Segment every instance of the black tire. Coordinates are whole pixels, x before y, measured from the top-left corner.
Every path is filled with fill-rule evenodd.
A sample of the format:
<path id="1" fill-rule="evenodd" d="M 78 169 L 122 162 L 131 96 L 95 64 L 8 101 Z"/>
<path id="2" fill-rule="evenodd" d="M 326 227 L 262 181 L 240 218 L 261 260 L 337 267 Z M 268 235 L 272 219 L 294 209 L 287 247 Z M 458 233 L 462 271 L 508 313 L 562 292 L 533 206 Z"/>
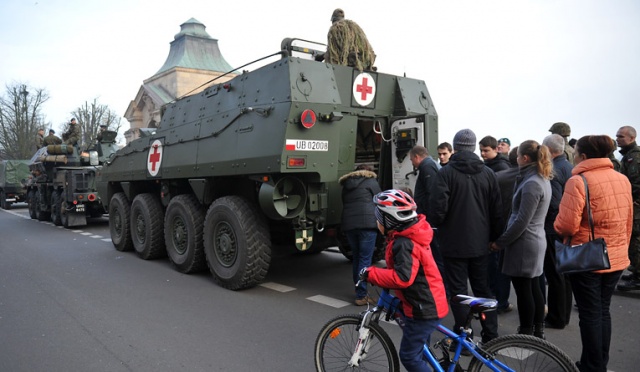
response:
<path id="1" fill-rule="evenodd" d="M 6 195 L 4 191 L 0 192 L 0 206 L 1 208 L 6 210 L 10 209 L 11 204 L 6 201 Z"/>
<path id="2" fill-rule="evenodd" d="M 129 202 L 124 193 L 120 192 L 113 195 L 110 201 L 109 208 L 109 224 L 111 239 L 116 250 L 123 252 L 133 250 L 133 245 L 131 237 L 130 224 L 130 216 L 131 208 Z"/>
<path id="3" fill-rule="evenodd" d="M 483 345 L 482 349 L 492 355 L 493 357 L 516 371 L 537 372 L 547 372 L 558 371 L 577 372 L 578 370 L 571 358 L 556 346 L 542 339 L 528 335 L 514 334 L 499 337 Z M 489 368 L 485 366 L 478 359 L 473 359 L 469 365 L 468 372 L 489 371 Z"/>
<path id="4" fill-rule="evenodd" d="M 208 266 L 216 283 L 225 288 L 235 290 L 252 287 L 262 281 L 266 275 L 269 267 L 271 256 L 271 244 L 269 231 L 264 217 L 260 215 L 256 207 L 240 196 L 225 196 L 214 201 L 207 211 L 204 228 L 204 247 Z"/>
<path id="5" fill-rule="evenodd" d="M 140 258 L 147 260 L 163 257 L 166 253 L 164 241 L 164 224 L 159 221 L 163 221 L 163 209 L 160 200 L 152 194 L 144 193 L 136 196 L 131 204 L 130 225 L 131 237 L 134 249 Z"/>
<path id="6" fill-rule="evenodd" d="M 359 335 L 360 316 L 354 314 L 338 316 L 325 324 L 317 336 L 314 353 L 317 372 L 357 370 L 368 371 L 400 371 L 400 364 L 394 344 L 388 335 L 378 323 L 370 322 L 370 338 L 368 352 L 365 358 L 359 361 L 359 368 L 350 368 L 348 364 L 355 350 Z"/>
<path id="7" fill-rule="evenodd" d="M 55 226 L 59 226 L 63 225 L 61 213 L 62 203 L 62 190 L 55 190 L 52 192 L 51 211 L 51 219 Z"/>
<path id="8" fill-rule="evenodd" d="M 43 204 L 44 206 L 44 201 L 42 200 L 43 196 L 43 195 L 40 191 L 36 192 L 36 206 L 37 204 L 36 213 L 36 218 L 40 221 L 46 221 L 50 220 L 50 211 L 43 211 L 42 208 Z"/>
<path id="9" fill-rule="evenodd" d="M 35 193 L 33 189 L 28 191 L 27 196 L 28 207 L 29 213 L 31 219 L 36 219 L 37 217 L 36 211 L 37 209 L 37 203 Z"/>
<path id="10" fill-rule="evenodd" d="M 172 198 L 165 213 L 164 226 L 165 241 L 167 254 L 171 262 L 177 271 L 184 273 L 192 273 L 204 270 L 206 267 L 206 262 L 203 244 L 203 228 L 205 216 L 205 211 L 203 207 L 194 196 L 186 194 Z"/>

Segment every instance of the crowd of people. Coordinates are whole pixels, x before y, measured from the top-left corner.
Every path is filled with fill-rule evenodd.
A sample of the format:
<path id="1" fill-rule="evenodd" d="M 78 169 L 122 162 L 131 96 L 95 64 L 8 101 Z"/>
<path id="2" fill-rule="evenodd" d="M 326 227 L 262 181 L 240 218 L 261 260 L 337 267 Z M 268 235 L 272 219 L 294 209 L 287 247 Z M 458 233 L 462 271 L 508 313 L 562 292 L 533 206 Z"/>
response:
<path id="1" fill-rule="evenodd" d="M 471 129 L 463 129 L 456 133 L 451 144 L 443 141 L 437 148 L 439 162 L 435 161 L 423 146 L 415 146 L 408 155 L 418 174 L 414 190 L 388 190 L 375 194 L 375 189 L 367 186 L 367 194 L 375 197 L 368 202 L 374 213 L 367 228 L 372 232 L 375 221 L 379 231 L 387 237 L 387 268 L 372 267 L 370 262 L 354 261 L 354 282 L 358 271 L 369 282 L 396 290 L 411 315 L 417 308 L 429 310 L 413 318 L 421 320 L 408 331 L 404 330 L 400 357 L 406 365 L 420 365 L 417 345 L 433 330 L 433 321 L 438 321 L 446 315 L 441 298 L 467 293 L 469 285 L 474 296 L 498 299 L 498 311 L 485 314 L 480 335 L 483 343 L 498 337 L 498 315 L 515 309 L 509 300 L 510 286 L 514 286 L 519 320 L 518 333 L 545 338 L 544 328 L 564 329 L 570 322 L 573 303 L 577 306 L 582 344 L 582 354 L 576 364 L 581 371 L 606 371 L 612 332 L 610 306 L 614 291 L 640 290 L 640 153 L 634 127 L 624 126 L 617 131 L 615 140 L 606 135 L 586 135 L 570 144 L 571 127 L 561 121 L 551 126 L 549 135 L 540 142 L 528 140 L 512 148 L 510 139 L 485 136 L 479 142 Z M 555 242 L 582 244 L 595 237 L 603 237 L 607 243 L 611 269 L 569 275 L 556 271 Z M 465 323 L 466 310 L 452 301 L 449 305 L 453 314 L 455 331 Z M 357 305 L 365 305 L 371 299 L 357 290 Z M 592 237 L 586 206 L 588 200 L 595 230 Z M 621 162 L 614 157 L 615 148 L 620 147 Z M 367 239 L 372 244 L 366 249 L 375 250 L 375 240 Z M 477 145 L 481 156 L 475 154 Z M 429 251 L 428 259 L 422 256 Z"/>

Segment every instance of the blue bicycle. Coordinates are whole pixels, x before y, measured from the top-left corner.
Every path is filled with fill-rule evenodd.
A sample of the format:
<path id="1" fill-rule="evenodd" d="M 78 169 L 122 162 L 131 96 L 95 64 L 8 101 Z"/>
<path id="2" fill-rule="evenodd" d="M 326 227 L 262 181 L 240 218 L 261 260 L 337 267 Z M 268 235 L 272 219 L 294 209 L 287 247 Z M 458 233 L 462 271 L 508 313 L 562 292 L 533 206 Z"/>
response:
<path id="1" fill-rule="evenodd" d="M 428 345 L 424 346 L 424 357 L 435 371 L 464 372 L 459 362 L 463 351 L 471 356 L 467 371 L 525 372 L 578 371 L 573 361 L 564 352 L 554 345 L 542 339 L 533 336 L 517 334 L 501 336 L 485 344 L 477 344 L 470 337 L 472 320 L 482 318 L 484 312 L 496 310 L 497 300 L 458 295 L 451 300 L 470 307 L 465 327 L 458 334 L 439 324 L 437 330 L 445 336 L 433 345 L 433 349 Z M 399 299 L 390 294 L 385 288 L 380 295 L 377 305 L 359 314 L 339 316 L 329 321 L 320 331 L 315 344 L 315 363 L 317 371 L 400 371 L 400 365 L 397 353 L 392 341 L 379 323 L 381 319 L 388 321 L 394 320 L 402 327 L 404 317 Z"/>

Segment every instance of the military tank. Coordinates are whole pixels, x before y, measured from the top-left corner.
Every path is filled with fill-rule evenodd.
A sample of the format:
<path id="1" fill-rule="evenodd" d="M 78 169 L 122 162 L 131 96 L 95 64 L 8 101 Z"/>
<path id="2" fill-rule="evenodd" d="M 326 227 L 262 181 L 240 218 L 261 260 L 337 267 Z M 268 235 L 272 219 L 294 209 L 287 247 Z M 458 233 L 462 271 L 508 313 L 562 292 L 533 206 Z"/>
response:
<path id="1" fill-rule="evenodd" d="M 435 151 L 437 144 L 437 116 L 425 82 L 420 80 L 315 61 L 313 57 L 322 51 L 295 46 L 298 39 L 286 39 L 281 44 L 280 59 L 249 72 L 245 71 L 227 82 L 211 85 L 199 93 L 176 100 L 162 108 L 162 118 L 154 133 L 131 142 L 112 156 L 98 172 L 98 190 L 108 208 L 111 240 L 118 251 L 134 250 L 143 260 L 167 256 L 177 271 L 190 273 L 209 268 L 216 283 L 231 290 L 251 287 L 263 280 L 268 270 L 273 249 L 290 248 L 305 252 L 317 252 L 336 245 L 346 250 L 339 238 L 342 208 L 339 178 L 365 162 L 377 171 L 382 189 L 411 186 L 416 181 L 407 152 L 417 143 Z"/>

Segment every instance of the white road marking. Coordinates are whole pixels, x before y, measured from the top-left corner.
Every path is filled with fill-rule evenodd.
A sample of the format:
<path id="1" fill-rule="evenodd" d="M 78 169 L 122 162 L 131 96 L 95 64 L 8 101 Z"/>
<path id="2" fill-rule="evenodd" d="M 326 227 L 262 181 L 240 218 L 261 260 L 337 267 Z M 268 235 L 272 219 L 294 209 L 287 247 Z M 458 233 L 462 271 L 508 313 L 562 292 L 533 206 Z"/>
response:
<path id="1" fill-rule="evenodd" d="M 85 236 L 92 235 L 92 233 L 88 232 L 81 232 L 80 234 Z"/>
<path id="2" fill-rule="evenodd" d="M 321 295 L 317 295 L 315 296 L 309 297 L 306 299 L 316 302 L 329 306 L 336 308 L 340 308 L 345 307 L 350 305 L 350 303 L 340 300 L 325 296 Z"/>
<path id="3" fill-rule="evenodd" d="M 107 242 L 111 242 L 111 239 L 110 238 L 106 238 L 104 239 L 100 239 L 103 241 Z"/>
<path id="4" fill-rule="evenodd" d="M 260 286 L 280 292 L 284 293 L 289 292 L 295 290 L 295 288 L 284 285 L 279 284 L 272 282 L 267 282 L 265 283 L 261 283 Z"/>

